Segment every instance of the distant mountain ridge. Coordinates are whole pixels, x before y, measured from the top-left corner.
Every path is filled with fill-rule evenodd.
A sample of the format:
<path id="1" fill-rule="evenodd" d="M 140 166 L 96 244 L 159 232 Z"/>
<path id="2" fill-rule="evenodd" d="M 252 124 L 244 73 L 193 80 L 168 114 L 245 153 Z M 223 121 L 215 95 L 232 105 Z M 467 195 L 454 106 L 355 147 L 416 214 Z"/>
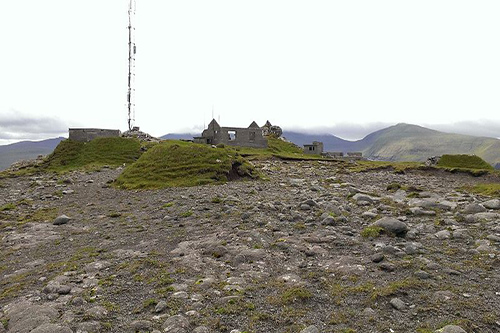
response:
<path id="1" fill-rule="evenodd" d="M 428 157 L 446 154 L 474 154 L 482 158 L 497 168 L 500 168 L 500 143 L 499 139 L 441 132 L 416 125 L 401 123 L 370 133 L 361 140 L 353 141 L 345 140 L 330 134 L 322 134 L 302 133 L 285 130 L 283 134 L 288 140 L 300 146 L 315 141 L 323 142 L 325 151 L 351 152 L 356 151 L 362 152 L 365 157 L 373 160 L 396 161 L 425 161 Z M 192 138 L 192 134 L 170 134 L 163 137 L 174 139 L 187 139 Z"/>
<path id="2" fill-rule="evenodd" d="M 0 146 L 0 171 L 7 169 L 11 165 L 17 161 L 33 159 L 41 155 L 45 155 L 50 154 L 61 141 L 66 138 L 61 137 L 39 141 L 24 141 L 11 144 L 5 145 Z"/>
<path id="3" fill-rule="evenodd" d="M 357 141 L 350 141 L 341 139 L 332 135 L 320 135 L 304 134 L 293 132 L 284 132 L 284 136 L 293 142 L 301 145 L 308 142 L 317 141 L 322 141 L 326 151 L 361 151 L 365 157 L 375 160 L 392 161 L 425 161 L 428 157 L 446 154 L 474 154 L 482 158 L 497 168 L 500 168 L 500 140 L 493 138 L 447 133 L 442 132 L 411 124 L 400 123 L 372 133 Z"/>

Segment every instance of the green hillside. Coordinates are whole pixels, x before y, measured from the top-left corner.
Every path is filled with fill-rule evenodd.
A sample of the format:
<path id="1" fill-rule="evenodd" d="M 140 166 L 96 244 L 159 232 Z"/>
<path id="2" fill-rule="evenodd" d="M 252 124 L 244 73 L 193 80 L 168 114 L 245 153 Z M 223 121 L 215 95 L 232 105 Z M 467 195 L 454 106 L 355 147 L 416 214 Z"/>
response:
<path id="1" fill-rule="evenodd" d="M 114 166 L 119 166 L 125 163 L 131 163 L 138 159 L 141 154 L 141 143 L 137 140 L 117 137 L 115 138 L 97 138 L 89 142 L 78 142 L 70 140 L 65 140 L 60 143 L 51 155 L 49 155 L 42 168 L 48 171 L 62 172 L 80 169 L 98 168 L 105 165 Z"/>
<path id="2" fill-rule="evenodd" d="M 399 124 L 373 133 L 362 140 L 364 144 L 362 148 L 364 156 L 372 159 L 392 161 L 425 161 L 428 157 L 449 154 L 473 154 L 482 158 L 492 165 L 500 163 L 500 140 L 491 138 L 445 133 L 414 125 L 404 124 Z"/>

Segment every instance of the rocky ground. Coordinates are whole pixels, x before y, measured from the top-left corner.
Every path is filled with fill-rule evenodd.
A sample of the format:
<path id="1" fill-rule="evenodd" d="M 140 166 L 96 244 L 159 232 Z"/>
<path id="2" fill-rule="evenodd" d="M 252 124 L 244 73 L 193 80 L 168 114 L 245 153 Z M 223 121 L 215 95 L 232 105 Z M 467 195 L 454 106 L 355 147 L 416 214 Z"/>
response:
<path id="1" fill-rule="evenodd" d="M 122 191 L 109 186 L 121 170 L 104 169 L 99 172 L 14 178 L 1 180 L 0 213 L 0 332 L 18 333 L 155 332 L 432 332 L 444 328 L 444 332 L 500 332 L 500 201 L 457 191 L 464 185 L 493 180 L 443 172 L 415 171 L 403 174 L 385 170 L 351 174 L 332 162 L 301 162 L 263 161 L 256 162 L 269 181 L 232 182 L 225 185 L 167 189 L 154 191 Z"/>

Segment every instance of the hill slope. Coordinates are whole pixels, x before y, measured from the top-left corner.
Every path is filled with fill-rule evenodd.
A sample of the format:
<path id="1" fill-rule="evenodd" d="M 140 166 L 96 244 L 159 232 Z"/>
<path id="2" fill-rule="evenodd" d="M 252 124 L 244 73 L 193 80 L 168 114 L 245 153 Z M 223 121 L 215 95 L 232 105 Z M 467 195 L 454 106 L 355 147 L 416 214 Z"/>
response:
<path id="1" fill-rule="evenodd" d="M 319 135 L 288 132 L 283 133 L 289 140 L 299 145 L 316 141 L 322 141 L 326 151 L 362 151 L 365 157 L 376 160 L 393 161 L 425 161 L 428 157 L 447 154 L 475 154 L 498 168 L 500 167 L 500 140 L 493 138 L 445 133 L 415 125 L 401 123 L 372 133 L 361 140 L 355 141 L 347 141 L 331 135 Z"/>
<path id="2" fill-rule="evenodd" d="M 470 136 L 466 135 L 445 133 L 410 124 L 398 124 L 373 133 L 367 136 L 362 140 L 363 146 L 362 150 L 365 156 L 373 159 L 395 161 L 422 161 L 431 156 L 447 154 L 474 154 L 494 165 L 500 164 L 500 140 L 492 138 Z"/>
<path id="3" fill-rule="evenodd" d="M 36 158 L 39 155 L 46 155 L 51 153 L 55 148 L 64 138 L 60 137 L 61 138 L 57 138 L 40 141 L 27 141 L 19 142 L 7 145 L 0 146 L 0 171 L 8 168 L 12 164 L 18 161 L 32 159 Z"/>

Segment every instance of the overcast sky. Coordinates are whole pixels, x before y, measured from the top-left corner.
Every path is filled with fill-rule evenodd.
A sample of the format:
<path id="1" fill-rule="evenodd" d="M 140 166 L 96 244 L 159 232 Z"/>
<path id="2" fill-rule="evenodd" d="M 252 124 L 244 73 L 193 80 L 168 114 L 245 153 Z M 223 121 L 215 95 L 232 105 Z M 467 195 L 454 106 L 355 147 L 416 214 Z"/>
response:
<path id="1" fill-rule="evenodd" d="M 352 139 L 360 138 L 371 130 L 402 122 L 424 125 L 443 130 L 500 137 L 500 19 L 500 1 L 421 0 L 413 1 L 254 0 L 250 1 L 230 0 L 137 0 L 137 68 L 136 123 L 143 130 L 157 136 L 173 132 L 197 132 L 210 121 L 213 107 L 215 115 L 226 126 L 247 126 L 254 120 L 261 125 L 267 120 L 286 129 L 312 129 Z M 128 128 L 126 106 L 128 41 L 127 26 L 128 0 L 17 0 L 3 2 L 0 14 L 0 144 L 23 139 L 41 139 L 65 134 L 68 127 Z"/>

